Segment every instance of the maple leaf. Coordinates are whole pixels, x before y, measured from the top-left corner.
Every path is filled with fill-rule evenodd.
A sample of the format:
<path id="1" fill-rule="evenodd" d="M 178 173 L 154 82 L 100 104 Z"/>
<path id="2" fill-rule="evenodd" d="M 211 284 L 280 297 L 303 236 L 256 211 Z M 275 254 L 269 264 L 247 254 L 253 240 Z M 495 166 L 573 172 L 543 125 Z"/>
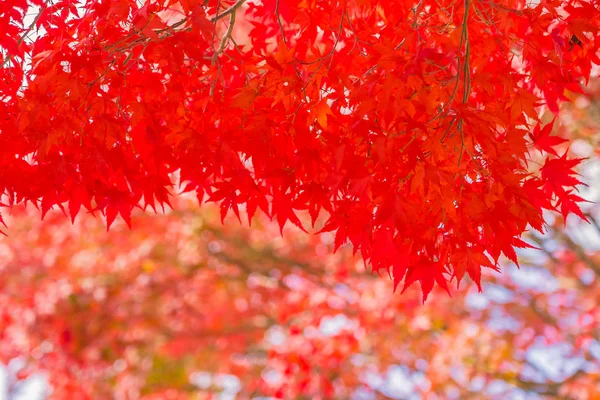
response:
<path id="1" fill-rule="evenodd" d="M 572 187 L 583 183 L 573 176 L 578 174 L 573 169 L 584 160 L 580 158 L 574 159 L 567 159 L 567 151 L 560 158 L 552 159 L 547 159 L 541 169 L 540 168 L 542 178 L 545 182 L 545 188 L 559 197 L 565 196 L 565 187 Z"/>
<path id="2" fill-rule="evenodd" d="M 311 219 L 311 223 L 313 228 L 322 208 L 327 212 L 331 212 L 331 203 L 326 191 L 323 186 L 314 182 L 310 182 L 302 186 L 301 191 L 297 198 L 295 203 L 298 205 L 298 209 L 302 209 L 300 205 L 309 205 L 307 206 Z"/>
<path id="3" fill-rule="evenodd" d="M 584 202 L 588 202 L 588 201 L 579 196 L 575 195 L 572 190 L 564 192 L 564 195 L 560 196 L 556 207 L 560 207 L 561 213 L 564 219 L 565 223 L 569 214 L 574 214 L 580 217 L 583 221 L 589 222 L 588 218 L 584 214 L 581 209 L 578 203 Z"/>
<path id="4" fill-rule="evenodd" d="M 542 105 L 538 102 L 539 98 L 538 97 L 522 89 L 518 89 L 518 95 L 514 97 L 511 107 L 510 113 L 512 120 L 516 121 L 522 117 L 523 113 L 529 117 L 535 120 L 539 119 L 538 113 L 535 111 L 535 107 Z"/>
<path id="5" fill-rule="evenodd" d="M 72 223 L 74 223 L 76 217 L 79 212 L 81 205 L 84 205 L 88 210 L 92 211 L 91 200 L 89 194 L 87 190 L 84 186 L 80 185 L 74 185 L 71 191 L 69 205 L 69 215 L 70 213 Z"/>
<path id="6" fill-rule="evenodd" d="M 315 233 L 319 234 L 334 231 L 335 229 L 336 233 L 334 239 L 334 253 L 343 245 L 345 244 L 348 239 L 348 231 L 345 225 L 340 221 L 341 217 L 337 216 L 331 215 L 324 225 L 320 230 Z"/>
<path id="7" fill-rule="evenodd" d="M 422 300 L 424 304 L 435 283 L 436 283 L 440 286 L 450 295 L 446 277 L 443 274 L 448 272 L 444 262 L 438 261 L 431 261 L 427 260 L 415 265 L 409 266 L 406 274 L 404 286 L 401 293 L 405 293 L 406 289 L 419 280 L 423 297 Z"/>
<path id="8" fill-rule="evenodd" d="M 231 104 L 232 107 L 246 108 L 246 107 L 250 106 L 255 99 L 259 95 L 255 88 L 251 87 L 245 87 L 240 89 L 240 91 L 234 98 Z"/>
<path id="9" fill-rule="evenodd" d="M 43 63 L 48 61 L 52 59 L 52 58 L 55 54 L 55 51 L 51 50 L 46 50 L 38 53 L 32 58 L 32 68 L 34 71 Z"/>
<path id="10" fill-rule="evenodd" d="M 561 144 L 567 142 L 567 140 L 556 136 L 550 136 L 555 120 L 553 119 L 550 123 L 546 124 L 543 128 L 540 129 L 540 124 L 536 124 L 536 125 L 533 131 L 530 135 L 533 141 L 534 147 L 540 151 L 545 151 L 558 157 L 558 153 L 553 149 L 553 147 Z"/>
<path id="11" fill-rule="evenodd" d="M 131 203 L 130 198 L 130 193 L 115 192 L 110 196 L 105 199 L 103 206 L 105 210 L 107 226 L 107 230 L 108 232 L 116 217 L 119 213 L 123 219 L 131 230 L 131 213 L 134 207 Z"/>
<path id="12" fill-rule="evenodd" d="M 271 214 L 277 218 L 277 221 L 280 227 L 280 232 L 283 236 L 283 229 L 285 225 L 288 220 L 302 230 L 302 231 L 307 232 L 303 226 L 301 222 L 295 214 L 293 208 L 293 202 L 290 200 L 289 195 L 284 194 L 282 191 L 277 191 L 273 197 Z"/>
<path id="13" fill-rule="evenodd" d="M 493 264 L 480 248 L 468 248 L 465 250 L 460 252 L 454 253 L 453 275 L 456 279 L 458 288 L 466 272 L 477 286 L 480 293 L 482 291 L 481 284 L 481 268 L 484 267 L 492 269 L 499 272 L 498 266 Z"/>
<path id="14" fill-rule="evenodd" d="M 192 29 L 195 31 L 199 30 L 203 37 L 207 40 L 212 39 L 216 33 L 215 29 L 215 25 L 208 19 L 205 12 L 203 8 L 198 7 L 193 14 L 193 18 L 191 21 L 192 25 Z"/>
<path id="15" fill-rule="evenodd" d="M 207 201 L 212 202 L 221 202 L 220 206 L 221 214 L 221 222 L 223 223 L 225 218 L 227 214 L 230 209 L 234 212 L 240 223 L 241 223 L 241 219 L 238 206 L 238 196 L 236 193 L 236 188 L 229 182 L 218 182 L 213 184 L 213 186 L 218 189 L 211 193 Z"/>
<path id="16" fill-rule="evenodd" d="M 253 185 L 255 190 L 251 191 L 246 199 L 246 210 L 248 219 L 248 223 L 251 227 L 252 219 L 258 209 L 262 210 L 269 217 L 269 210 L 268 201 L 264 193 L 262 188 L 256 185 Z"/>
<path id="17" fill-rule="evenodd" d="M 333 115 L 330 107 L 327 103 L 326 98 L 323 98 L 313 109 L 313 114 L 316 119 L 323 129 L 327 129 L 328 115 Z"/>
<path id="18" fill-rule="evenodd" d="M 43 220 L 48 211 L 52 209 L 55 205 L 59 207 L 62 212 L 65 213 L 64 207 L 62 206 L 62 202 L 59 194 L 56 190 L 48 193 L 42 198 L 41 203 L 41 210 L 42 214 L 41 217 Z"/>

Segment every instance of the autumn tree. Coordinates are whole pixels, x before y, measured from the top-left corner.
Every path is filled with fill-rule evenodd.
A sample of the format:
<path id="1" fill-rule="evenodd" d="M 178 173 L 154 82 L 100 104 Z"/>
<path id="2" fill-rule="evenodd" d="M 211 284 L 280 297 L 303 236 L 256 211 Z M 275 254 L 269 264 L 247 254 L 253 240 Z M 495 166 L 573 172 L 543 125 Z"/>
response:
<path id="1" fill-rule="evenodd" d="M 265 0 L 261 1 L 3 0 L 0 4 L 0 184 L 8 237 L 0 241 L 0 360 L 16 373 L 9 390 L 16 393 L 30 378 L 46 374 L 54 399 L 101 399 L 110 398 L 189 399 L 236 391 L 241 399 L 259 395 L 281 398 L 347 398 L 351 396 L 454 398 L 516 398 L 524 393 L 552 398 L 592 399 L 600 392 L 598 286 L 600 272 L 597 243 L 599 217 L 596 206 L 580 202 L 599 199 L 576 191 L 578 167 L 593 189 L 595 158 L 583 165 L 581 159 L 598 153 L 597 121 L 581 116 L 592 114 L 599 99 L 594 84 L 582 92 L 599 63 L 600 8 L 594 0 L 491 1 Z M 423 306 L 435 283 L 447 291 L 464 279 L 475 282 L 451 297 L 437 293 Z M 392 293 L 419 281 L 423 292 Z M 110 235 L 88 213 L 105 215 Z M 166 207 L 165 215 L 145 215 L 142 210 Z M 516 274 L 512 263 L 498 264 L 502 254 L 523 268 Z M 221 222 L 245 218 L 252 228 Z"/>
<path id="2" fill-rule="evenodd" d="M 539 122 L 543 108 L 555 114 L 567 91 L 578 93 L 591 76 L 593 63 L 599 64 L 600 10 L 594 0 L 493 1 L 305 0 L 224 1 L 210 0 L 60 0 L 4 0 L 0 5 L 0 46 L 2 54 L 0 98 L 0 187 L 6 207 L 33 202 L 44 214 L 57 207 L 75 219 L 81 209 L 105 215 L 109 228 L 119 214 L 129 225 L 132 209 L 168 206 L 175 191 L 194 192 L 199 202 L 218 202 L 223 219 L 230 211 L 241 220 L 243 212 L 250 222 L 258 210 L 277 221 L 282 230 L 287 221 L 306 230 L 299 213 L 308 212 L 314 224 L 320 214 L 328 217 L 320 232 L 334 232 L 334 249 L 349 241 L 375 272 L 389 273 L 404 289 L 419 281 L 426 298 L 435 283 L 449 291 L 448 281 L 470 276 L 479 284 L 482 267 L 497 269 L 501 254 L 517 263 L 515 248 L 527 246 L 520 237 L 528 227 L 543 231 L 543 211 L 557 209 L 564 215 L 581 215 L 574 168 L 582 161 L 554 148 L 562 141 L 550 134 L 553 125 Z M 530 162 L 533 148 L 544 152 L 541 162 Z"/>

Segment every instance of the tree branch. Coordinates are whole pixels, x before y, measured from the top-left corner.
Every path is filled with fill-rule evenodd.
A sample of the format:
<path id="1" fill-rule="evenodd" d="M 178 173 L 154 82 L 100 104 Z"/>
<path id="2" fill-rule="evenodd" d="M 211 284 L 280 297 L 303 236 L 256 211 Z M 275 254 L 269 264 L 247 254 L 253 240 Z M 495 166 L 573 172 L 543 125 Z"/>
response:
<path id="1" fill-rule="evenodd" d="M 214 23 L 215 22 L 224 17 L 231 14 L 231 15 L 235 15 L 236 10 L 244 4 L 246 0 L 238 0 L 237 2 L 221 13 L 216 15 L 209 20 Z"/>
<path id="2" fill-rule="evenodd" d="M 47 7 L 41 7 L 40 10 L 37 15 L 32 22 L 28 27 L 26 30 L 18 40 L 16 45 L 21 45 L 23 41 L 24 41 L 38 21 Z M 12 55 L 8 55 L 5 59 L 2 64 L 2 68 L 16 56 Z"/>

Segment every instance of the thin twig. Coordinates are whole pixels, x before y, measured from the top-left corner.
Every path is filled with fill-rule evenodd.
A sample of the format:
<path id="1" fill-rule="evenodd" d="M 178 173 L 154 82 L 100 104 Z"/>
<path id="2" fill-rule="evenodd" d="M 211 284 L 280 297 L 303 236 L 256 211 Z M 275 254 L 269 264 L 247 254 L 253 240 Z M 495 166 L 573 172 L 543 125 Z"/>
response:
<path id="1" fill-rule="evenodd" d="M 281 35 L 282 33 L 282 38 L 285 44 L 288 45 L 287 40 L 285 36 L 285 32 L 283 26 L 280 16 L 279 11 L 279 6 L 280 2 L 281 1 L 277 0 L 276 1 L 275 11 L 274 12 L 280 29 Z"/>
<path id="2" fill-rule="evenodd" d="M 468 32 L 468 18 L 469 14 L 470 0 L 465 0 L 464 3 L 465 8 L 464 13 L 461 40 L 461 49 L 464 42 L 465 46 L 465 59 L 463 69 L 463 96 L 462 100 L 463 104 L 467 104 L 470 93 L 470 82 L 471 78 L 470 69 L 470 44 Z M 465 140 L 463 128 L 463 119 L 460 118 L 457 125 L 457 129 L 459 130 L 461 138 L 461 146 L 458 163 L 458 166 L 460 166 L 465 148 Z M 457 79 L 455 90 L 458 85 L 458 81 Z"/>
<path id="3" fill-rule="evenodd" d="M 239 7 L 244 4 L 246 0 L 238 0 L 237 2 L 221 13 L 216 15 L 209 20 L 214 23 L 215 22 L 224 17 L 231 14 L 231 15 L 235 15 L 235 13 Z"/>
<path id="4" fill-rule="evenodd" d="M 228 43 L 232 33 L 235 22 L 236 16 L 236 12 L 230 12 L 229 25 L 226 32 L 221 39 L 219 47 L 214 53 L 211 58 L 211 61 L 213 65 L 216 63 L 218 57 L 225 49 Z M 244 0 L 237 3 L 243 3 Z M 230 9 L 234 7 L 232 6 Z M 226 14 L 225 13 L 220 15 Z"/>
<path id="5" fill-rule="evenodd" d="M 22 42 L 26 39 L 30 32 L 37 23 L 40 18 L 47 7 L 42 7 L 32 22 L 28 27 L 26 30 L 18 40 L 17 43 L 18 46 L 22 44 Z M 2 64 L 2 68 L 16 56 L 12 55 L 8 55 L 5 59 Z"/>

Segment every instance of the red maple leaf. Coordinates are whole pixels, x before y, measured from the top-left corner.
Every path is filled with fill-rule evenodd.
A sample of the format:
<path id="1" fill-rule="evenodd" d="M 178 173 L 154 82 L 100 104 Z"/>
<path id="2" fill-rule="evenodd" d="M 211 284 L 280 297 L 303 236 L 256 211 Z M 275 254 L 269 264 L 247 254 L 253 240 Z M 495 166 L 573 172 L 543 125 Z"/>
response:
<path id="1" fill-rule="evenodd" d="M 447 266 L 445 264 L 445 257 L 443 261 L 422 260 L 419 264 L 416 264 L 408 268 L 402 293 L 415 282 L 419 281 L 423 296 L 423 303 L 426 301 L 429 294 L 433 288 L 435 282 L 439 285 L 450 295 L 450 292 L 447 283 L 447 278 L 443 275 L 449 273 Z"/>
<path id="2" fill-rule="evenodd" d="M 561 144 L 567 142 L 567 140 L 557 136 L 550 136 L 555 120 L 553 119 L 550 123 L 546 124 L 543 128 L 540 128 L 540 124 L 538 123 L 530 134 L 531 138 L 532 138 L 534 147 L 540 151 L 540 152 L 544 151 L 548 153 L 552 154 L 558 157 L 558 153 L 553 148 L 553 147 Z"/>

